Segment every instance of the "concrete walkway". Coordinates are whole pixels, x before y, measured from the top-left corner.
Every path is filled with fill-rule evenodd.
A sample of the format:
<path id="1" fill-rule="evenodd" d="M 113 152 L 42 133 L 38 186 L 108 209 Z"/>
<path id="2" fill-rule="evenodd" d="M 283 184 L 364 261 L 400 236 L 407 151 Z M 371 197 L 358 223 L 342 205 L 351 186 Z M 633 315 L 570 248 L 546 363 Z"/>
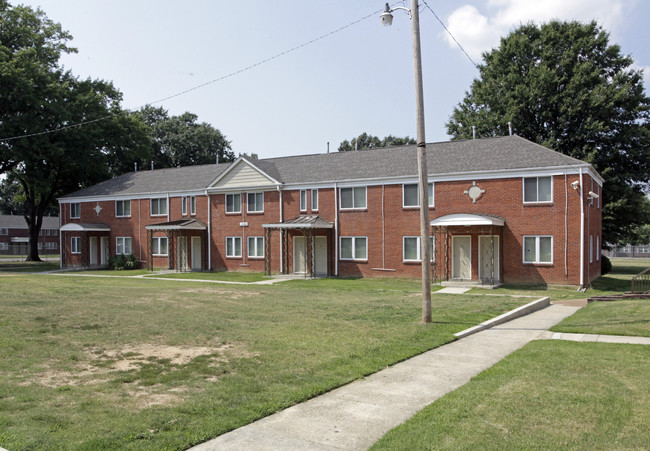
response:
<path id="1" fill-rule="evenodd" d="M 202 450 L 365 450 L 389 430 L 401 424 L 430 403 L 466 383 L 473 377 L 531 341 L 540 337 L 551 327 L 578 310 L 578 306 L 553 305 L 533 313 L 493 327 L 427 352 L 369 376 L 220 436 L 193 449 Z"/>
<path id="2" fill-rule="evenodd" d="M 547 331 L 539 338 L 544 339 L 564 340 L 580 342 L 593 342 L 608 343 L 631 344 L 635 344 L 650 345 L 650 337 L 621 336 L 609 335 L 588 334 L 566 333 L 551 332 Z"/>

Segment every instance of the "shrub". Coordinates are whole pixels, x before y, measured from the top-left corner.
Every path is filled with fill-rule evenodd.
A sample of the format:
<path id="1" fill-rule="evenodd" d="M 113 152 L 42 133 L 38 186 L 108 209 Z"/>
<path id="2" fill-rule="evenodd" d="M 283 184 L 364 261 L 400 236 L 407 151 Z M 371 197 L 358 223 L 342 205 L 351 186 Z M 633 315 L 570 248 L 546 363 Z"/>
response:
<path id="1" fill-rule="evenodd" d="M 132 254 L 127 255 L 119 254 L 112 256 L 109 260 L 109 268 L 116 270 L 130 270 L 137 269 L 138 263 L 136 257 Z"/>
<path id="2" fill-rule="evenodd" d="M 612 264 L 609 258 L 603 255 L 602 257 L 601 255 L 601 275 L 604 275 L 609 273 L 612 269 Z"/>

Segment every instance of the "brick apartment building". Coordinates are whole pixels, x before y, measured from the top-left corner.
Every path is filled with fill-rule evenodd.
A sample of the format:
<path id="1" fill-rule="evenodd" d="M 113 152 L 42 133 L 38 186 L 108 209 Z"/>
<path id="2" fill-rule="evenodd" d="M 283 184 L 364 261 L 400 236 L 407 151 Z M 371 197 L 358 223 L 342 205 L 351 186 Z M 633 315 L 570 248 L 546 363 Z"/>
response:
<path id="1" fill-rule="evenodd" d="M 418 181 L 415 145 L 353 152 L 343 152 L 265 159 L 238 158 L 235 162 L 129 173 L 60 198 L 62 266 L 102 266 L 116 253 L 133 253 L 146 267 L 185 270 L 244 270 L 329 276 L 375 276 L 420 277 Z M 602 177 L 588 164 L 515 136 L 427 144 L 433 279 L 495 283 L 506 282 L 586 284 L 600 275 Z"/>
<path id="2" fill-rule="evenodd" d="M 28 253 L 29 241 L 29 236 L 27 223 L 22 215 L 0 215 L 0 255 L 25 255 Z M 55 254 L 59 253 L 59 238 L 58 234 L 59 224 L 59 217 L 44 217 L 38 241 L 38 245 L 39 253 L 51 254 Z"/>

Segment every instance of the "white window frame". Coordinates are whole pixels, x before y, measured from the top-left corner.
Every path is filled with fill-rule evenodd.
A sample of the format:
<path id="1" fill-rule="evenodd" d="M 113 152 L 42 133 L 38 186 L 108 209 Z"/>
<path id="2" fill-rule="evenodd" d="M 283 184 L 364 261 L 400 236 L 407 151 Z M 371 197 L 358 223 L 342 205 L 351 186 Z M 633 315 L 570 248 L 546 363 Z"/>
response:
<path id="1" fill-rule="evenodd" d="M 402 208 L 419 208 L 420 204 L 419 203 L 419 183 L 410 183 L 406 184 L 402 184 Z M 418 189 L 417 204 L 415 205 L 405 205 L 405 186 L 416 186 L 416 189 Z M 428 194 L 429 194 L 428 199 L 429 204 L 429 208 L 434 208 L 434 186 L 433 182 L 428 183 L 428 187 L 430 187 Z"/>
<path id="2" fill-rule="evenodd" d="M 5 242 L 0 242 L 0 250 L 8 250 L 9 248 L 9 243 Z"/>
<path id="3" fill-rule="evenodd" d="M 189 201 L 189 208 L 191 217 L 196 215 L 196 196 L 190 196 Z"/>
<path id="4" fill-rule="evenodd" d="M 122 254 L 123 255 L 127 255 L 132 254 L 132 237 L 116 237 L 116 255 Z M 127 245 L 128 242 L 128 247 Z"/>
<path id="5" fill-rule="evenodd" d="M 596 261 L 599 261 L 600 259 L 600 252 L 601 254 L 600 245 L 600 237 L 598 236 L 596 236 Z"/>
<path id="6" fill-rule="evenodd" d="M 182 196 L 181 201 L 181 214 L 182 216 L 186 216 L 187 214 L 187 196 Z"/>
<path id="7" fill-rule="evenodd" d="M 524 235 L 522 241 L 522 262 L 525 264 L 530 264 L 549 265 L 553 264 L 554 258 L 554 242 L 553 235 Z M 551 238 L 551 254 L 550 261 L 540 261 L 540 238 Z M 525 244 L 526 238 L 535 238 L 535 261 L 526 261 L 525 252 Z"/>
<path id="8" fill-rule="evenodd" d="M 116 200 L 115 203 L 115 216 L 118 217 L 131 217 L 131 201 L 129 200 Z M 128 215 L 124 213 L 125 209 L 124 206 L 128 204 Z M 119 210 L 118 205 L 122 205 L 122 214 L 119 214 Z"/>
<path id="9" fill-rule="evenodd" d="M 402 246 L 403 252 L 402 251 L 403 257 L 403 262 L 421 262 L 421 248 L 420 243 L 421 241 L 420 236 L 403 236 Z M 406 239 L 417 239 L 417 259 L 407 259 L 405 253 L 405 243 Z M 430 261 L 433 262 L 435 261 L 435 237 L 430 235 L 429 240 L 430 238 L 430 243 L 431 247 L 430 252 Z"/>
<path id="10" fill-rule="evenodd" d="M 318 211 L 319 209 L 319 202 L 318 189 L 311 189 L 311 210 L 314 211 Z"/>
<path id="11" fill-rule="evenodd" d="M 163 197 L 159 197 L 161 198 L 151 198 L 150 201 L 150 216 L 166 216 L 168 212 L 167 198 Z M 153 213 L 154 209 L 154 201 L 157 205 L 158 212 L 157 213 Z M 164 205 L 164 212 L 160 213 L 161 205 Z"/>
<path id="12" fill-rule="evenodd" d="M 354 187 L 343 187 L 339 188 L 339 198 L 340 210 L 367 210 L 367 186 L 356 186 Z M 352 201 L 353 205 L 350 207 L 344 207 L 342 200 L 342 194 L 344 190 L 352 190 Z M 364 190 L 364 206 L 358 206 L 354 204 L 355 196 L 355 190 L 362 189 Z"/>
<path id="13" fill-rule="evenodd" d="M 264 237 L 260 236 L 248 236 L 247 239 L 247 254 L 248 258 L 264 258 Z M 261 256 L 257 252 L 261 250 Z M 259 247 L 261 242 L 261 248 Z M 255 252 L 251 252 L 252 249 Z"/>
<path id="14" fill-rule="evenodd" d="M 8 228 L 0 228 L 0 235 L 8 235 Z"/>
<path id="15" fill-rule="evenodd" d="M 81 237 L 71 237 L 71 254 L 81 254 Z"/>
<path id="16" fill-rule="evenodd" d="M 241 258 L 242 256 L 242 237 L 240 236 L 231 236 L 225 238 L 226 244 L 226 257 L 229 258 Z M 236 252 L 236 248 L 235 243 L 238 239 L 240 244 L 239 249 L 239 254 L 237 255 L 236 253 L 232 254 L 228 254 L 228 242 L 230 241 L 232 242 L 231 249 Z"/>
<path id="17" fill-rule="evenodd" d="M 300 190 L 299 193 L 299 209 L 302 213 L 303 212 L 307 211 L 307 199 L 306 190 Z"/>
<path id="18" fill-rule="evenodd" d="M 56 229 L 52 229 L 52 236 L 57 236 L 58 232 L 58 230 Z"/>
<path id="19" fill-rule="evenodd" d="M 225 195 L 225 213 L 228 214 L 236 214 L 241 213 L 241 193 L 228 193 L 226 194 Z M 228 200 L 229 196 L 233 198 L 233 200 L 235 196 L 239 196 L 239 209 L 237 210 L 228 210 Z M 234 207 L 234 200 L 233 202 L 233 209 Z"/>
<path id="20" fill-rule="evenodd" d="M 73 219 L 79 219 L 81 216 L 81 212 L 80 203 L 76 202 L 78 203 L 70 203 L 70 218 Z"/>
<path id="21" fill-rule="evenodd" d="M 159 237 L 152 237 L 152 244 L 151 242 L 152 250 L 152 255 L 158 257 L 163 257 L 168 256 L 169 248 L 169 242 L 167 237 L 161 237 L 163 236 Z M 166 243 L 166 248 L 167 252 L 165 253 L 161 253 L 160 251 L 161 247 L 161 243 L 164 239 L 167 244 Z M 154 245 L 154 241 L 155 242 L 159 243 L 156 245 Z M 157 254 L 155 251 L 157 248 Z"/>
<path id="22" fill-rule="evenodd" d="M 524 204 L 549 204 L 553 203 L 554 194 L 553 185 L 554 185 L 553 180 L 553 176 L 532 176 L 530 177 L 522 177 L 522 199 Z M 528 179 L 536 179 L 537 183 L 537 187 L 536 198 L 538 200 L 530 201 L 526 201 L 526 197 L 525 182 Z M 539 200 L 539 179 L 550 179 L 550 200 L 546 200 L 542 201 Z"/>
<path id="23" fill-rule="evenodd" d="M 368 255 L 369 251 L 368 244 L 368 236 L 340 236 L 339 239 L 339 246 L 340 260 L 349 261 L 368 261 Z M 346 258 L 342 256 L 342 243 L 344 239 L 351 239 L 352 248 L 352 254 L 353 252 L 352 258 Z M 365 240 L 366 244 L 365 249 L 366 247 L 366 254 L 364 258 L 360 258 L 356 256 L 356 241 L 361 239 Z"/>
<path id="24" fill-rule="evenodd" d="M 264 192 L 248 192 L 246 198 L 247 202 L 247 213 L 264 213 Z M 261 196 L 261 205 L 258 205 L 258 196 Z M 252 203 L 250 201 L 252 195 L 255 201 Z M 252 204 L 256 209 L 250 209 Z M 259 210 L 258 207 L 262 207 Z"/>

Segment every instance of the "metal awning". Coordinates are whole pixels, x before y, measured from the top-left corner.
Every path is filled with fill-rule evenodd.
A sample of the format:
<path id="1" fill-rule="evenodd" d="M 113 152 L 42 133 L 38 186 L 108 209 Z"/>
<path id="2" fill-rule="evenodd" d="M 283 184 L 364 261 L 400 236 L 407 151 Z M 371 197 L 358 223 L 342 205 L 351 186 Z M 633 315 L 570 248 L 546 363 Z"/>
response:
<path id="1" fill-rule="evenodd" d="M 69 223 L 64 225 L 60 229 L 60 231 L 90 232 L 110 232 L 110 226 L 104 223 Z"/>
<path id="2" fill-rule="evenodd" d="M 148 230 L 207 230 L 207 225 L 199 220 L 193 219 L 183 219 L 167 222 L 148 225 L 145 228 Z"/>
<path id="3" fill-rule="evenodd" d="M 431 221 L 430 226 L 475 226 L 482 225 L 503 226 L 505 222 L 503 218 L 496 216 L 484 214 L 451 214 L 442 216 Z"/>
<path id="4" fill-rule="evenodd" d="M 301 215 L 293 219 L 281 223 L 263 224 L 263 228 L 284 229 L 329 229 L 333 228 L 333 223 L 326 221 L 318 215 Z"/>

